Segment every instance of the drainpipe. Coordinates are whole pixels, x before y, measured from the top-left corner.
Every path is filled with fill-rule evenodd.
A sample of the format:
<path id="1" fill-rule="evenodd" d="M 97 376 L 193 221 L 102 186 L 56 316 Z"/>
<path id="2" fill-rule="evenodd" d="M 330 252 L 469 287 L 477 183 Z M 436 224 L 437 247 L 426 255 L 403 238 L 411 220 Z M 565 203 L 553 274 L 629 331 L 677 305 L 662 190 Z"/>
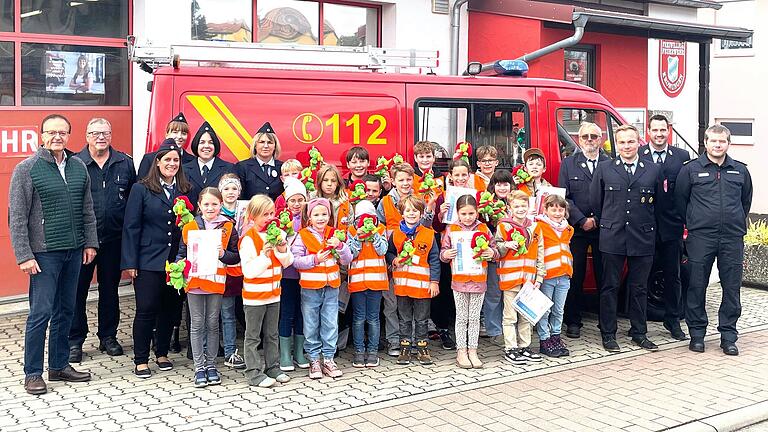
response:
<path id="1" fill-rule="evenodd" d="M 698 112 L 698 151 L 701 155 L 705 150 L 704 144 L 705 138 L 705 132 L 708 127 L 710 114 L 709 110 L 710 106 L 710 96 L 709 92 L 710 76 L 710 43 L 699 43 L 699 79 Z"/>
<path id="2" fill-rule="evenodd" d="M 578 44 L 584 35 L 586 25 L 588 20 L 588 16 L 580 14 L 578 12 L 574 13 L 575 18 L 573 22 L 575 29 L 574 34 L 568 38 L 562 40 L 555 43 L 539 49 L 531 53 L 521 56 L 516 60 L 522 60 L 528 63 L 541 57 L 564 48 Z M 481 72 L 492 70 L 495 62 L 482 64 Z"/>
<path id="3" fill-rule="evenodd" d="M 461 7 L 469 1 L 467 0 L 456 0 L 452 8 L 450 22 L 450 39 L 451 44 L 450 61 L 450 75 L 458 75 L 458 57 L 460 42 L 460 17 L 461 19 L 460 11 Z"/>

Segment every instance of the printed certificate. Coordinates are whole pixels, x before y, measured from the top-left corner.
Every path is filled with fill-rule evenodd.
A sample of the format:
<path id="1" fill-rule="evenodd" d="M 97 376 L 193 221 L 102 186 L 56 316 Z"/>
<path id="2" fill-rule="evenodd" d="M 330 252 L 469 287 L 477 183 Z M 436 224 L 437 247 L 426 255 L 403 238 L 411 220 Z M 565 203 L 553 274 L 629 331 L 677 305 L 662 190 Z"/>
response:
<path id="1" fill-rule="evenodd" d="M 483 270 L 482 264 L 473 259 L 474 252 L 471 246 L 471 240 L 476 231 L 455 231 L 450 233 L 452 247 L 457 250 L 457 255 L 451 262 L 452 275 L 465 275 L 469 276 L 482 274 Z"/>
<path id="2" fill-rule="evenodd" d="M 474 188 L 468 188 L 448 186 L 445 195 L 445 202 L 448 203 L 449 207 L 443 219 L 443 223 L 448 224 L 453 224 L 457 223 L 458 219 L 456 208 L 456 202 L 458 198 L 464 195 L 470 195 L 474 197 L 476 196 L 477 192 Z"/>
<path id="3" fill-rule="evenodd" d="M 531 325 L 535 325 L 541 319 L 542 315 L 550 309 L 553 303 L 549 298 L 533 285 L 530 281 L 526 281 L 522 288 L 513 301 L 513 308 L 524 317 Z"/>
<path id="4" fill-rule="evenodd" d="M 215 275 L 218 267 L 219 255 L 223 234 L 220 228 L 215 230 L 189 230 L 187 240 L 187 258 L 191 264 L 189 276 L 206 276 Z"/>

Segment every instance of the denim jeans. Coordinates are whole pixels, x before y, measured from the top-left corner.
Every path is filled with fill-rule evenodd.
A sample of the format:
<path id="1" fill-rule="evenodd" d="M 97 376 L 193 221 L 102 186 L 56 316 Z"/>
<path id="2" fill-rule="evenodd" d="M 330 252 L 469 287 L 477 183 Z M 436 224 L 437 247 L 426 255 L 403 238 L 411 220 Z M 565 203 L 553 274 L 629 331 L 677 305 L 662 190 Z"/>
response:
<path id="1" fill-rule="evenodd" d="M 222 295 L 218 294 L 202 294 L 188 293 L 187 298 L 189 308 L 191 325 L 190 330 L 190 343 L 193 356 L 194 366 L 196 371 L 200 371 L 209 368 L 215 368 L 215 361 L 219 347 L 219 319 L 221 308 Z"/>
<path id="2" fill-rule="evenodd" d="M 321 353 L 324 359 L 333 359 L 338 339 L 338 289 L 327 286 L 320 289 L 301 289 L 301 307 L 303 319 L 303 327 L 305 339 L 304 348 L 310 360 L 319 360 Z"/>
<path id="3" fill-rule="evenodd" d="M 236 311 L 237 297 L 232 296 L 230 297 L 222 297 L 221 308 L 222 345 L 223 345 L 225 356 L 226 359 L 236 351 L 237 326 Z"/>
<path id="4" fill-rule="evenodd" d="M 562 328 L 564 308 L 568 292 L 570 288 L 570 278 L 566 275 L 543 280 L 540 291 L 553 301 L 553 305 L 549 311 L 545 312 L 536 326 L 540 341 L 548 339 L 553 335 L 559 335 Z"/>
<path id="5" fill-rule="evenodd" d="M 380 332 L 380 326 L 379 315 L 382 298 L 382 291 L 365 290 L 365 291 L 351 293 L 353 342 L 356 353 L 365 352 L 373 353 L 377 352 Z M 365 341 L 365 323 L 368 322 L 368 345 L 366 350 Z"/>
<path id="6" fill-rule="evenodd" d="M 301 307 L 301 290 L 298 279 L 293 279 L 283 278 L 281 282 L 281 292 L 280 301 L 281 305 L 278 329 L 279 329 L 279 336 L 284 337 L 303 335 L 303 323 Z"/>
<path id="7" fill-rule="evenodd" d="M 502 326 L 503 306 L 502 293 L 499 287 L 499 280 L 497 272 L 497 267 L 496 263 L 488 262 L 487 281 L 487 288 L 484 299 L 482 313 L 483 311 L 486 334 L 490 337 L 502 335 Z"/>
<path id="8" fill-rule="evenodd" d="M 413 334 L 415 337 L 415 342 L 427 340 L 428 322 L 430 315 L 430 308 L 432 299 L 414 298 L 403 296 L 397 296 L 397 308 L 399 319 L 400 340 L 410 340 Z M 414 332 L 414 320 L 415 322 L 415 335 Z"/>
<path id="9" fill-rule="evenodd" d="M 36 253 L 35 258 L 40 268 L 41 272 L 30 276 L 29 303 L 29 315 L 26 323 L 24 361 L 24 372 L 26 376 L 42 376 L 46 332 L 50 320 L 48 370 L 61 370 L 68 366 L 69 346 L 68 339 L 71 325 L 74 315 L 74 309 L 77 290 L 77 283 L 82 262 L 83 252 L 82 248 Z"/>

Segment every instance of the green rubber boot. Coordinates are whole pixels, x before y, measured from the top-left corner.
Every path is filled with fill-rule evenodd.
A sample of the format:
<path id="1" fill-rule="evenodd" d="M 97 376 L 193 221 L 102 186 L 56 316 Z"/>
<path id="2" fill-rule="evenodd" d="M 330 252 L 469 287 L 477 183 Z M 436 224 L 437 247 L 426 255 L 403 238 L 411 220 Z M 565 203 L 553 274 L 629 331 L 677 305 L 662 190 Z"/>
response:
<path id="1" fill-rule="evenodd" d="M 303 335 L 294 335 L 293 339 L 294 341 L 294 345 L 293 356 L 295 363 L 299 368 L 304 369 L 309 368 L 309 361 L 305 358 L 303 345 L 305 339 Z"/>
<path id="2" fill-rule="evenodd" d="M 291 353 L 292 347 L 292 337 L 285 337 L 279 336 L 279 342 L 280 358 L 279 362 L 280 366 L 280 370 L 286 372 L 295 370 Z"/>

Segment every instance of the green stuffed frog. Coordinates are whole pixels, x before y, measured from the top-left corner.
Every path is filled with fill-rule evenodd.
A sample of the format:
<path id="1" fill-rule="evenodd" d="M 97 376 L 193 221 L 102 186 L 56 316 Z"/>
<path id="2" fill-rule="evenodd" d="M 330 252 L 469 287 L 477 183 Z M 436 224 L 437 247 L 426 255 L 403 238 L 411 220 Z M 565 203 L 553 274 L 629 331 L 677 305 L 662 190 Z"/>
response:
<path id="1" fill-rule="evenodd" d="M 401 252 L 397 256 L 403 260 L 401 263 L 403 265 L 412 265 L 415 248 L 411 240 L 406 240 L 403 245 Z"/>
<path id="2" fill-rule="evenodd" d="M 176 262 L 170 262 L 166 261 L 165 267 L 166 275 L 166 283 L 176 290 L 181 294 L 181 290 L 185 289 L 187 285 L 187 277 L 191 264 L 187 259 L 183 259 Z"/>

